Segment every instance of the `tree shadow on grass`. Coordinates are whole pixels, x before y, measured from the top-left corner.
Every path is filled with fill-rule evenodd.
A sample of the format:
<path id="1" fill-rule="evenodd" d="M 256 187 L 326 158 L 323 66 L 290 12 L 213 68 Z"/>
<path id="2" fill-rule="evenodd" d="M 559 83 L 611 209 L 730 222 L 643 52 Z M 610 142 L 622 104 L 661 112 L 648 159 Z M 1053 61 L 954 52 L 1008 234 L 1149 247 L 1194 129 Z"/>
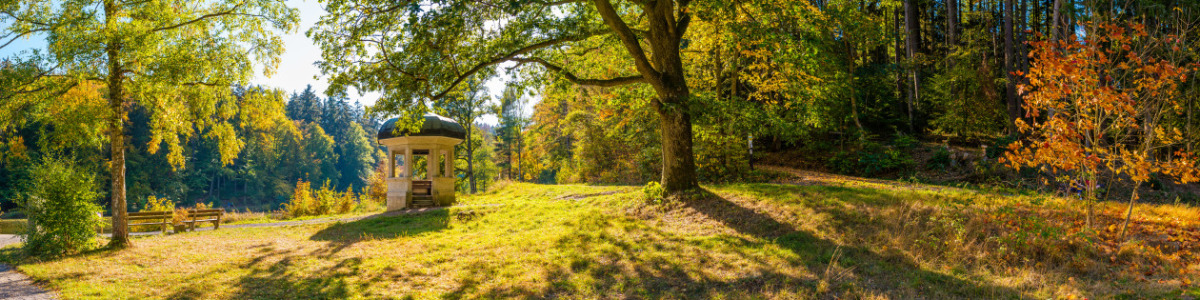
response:
<path id="1" fill-rule="evenodd" d="M 483 284 L 497 277 L 506 266 L 489 263 L 476 263 L 465 269 L 458 288 L 442 296 L 451 299 L 478 297 L 485 298 L 557 298 L 592 297 L 626 299 L 684 298 L 689 299 L 727 298 L 785 298 L 798 297 L 851 298 L 882 296 L 889 298 L 978 298 L 1001 299 L 1022 298 L 1020 293 L 1009 288 L 978 283 L 924 269 L 900 253 L 878 253 L 861 246 L 843 245 L 798 229 L 792 224 L 704 189 L 675 208 L 693 211 L 740 234 L 695 235 L 664 231 L 650 222 L 626 221 L 619 215 L 602 214 L 580 218 L 576 231 L 559 239 L 551 250 L 563 259 L 540 267 L 548 288 L 521 284 Z M 827 268 L 836 251 L 840 253 L 838 268 Z M 832 278 L 825 275 L 827 269 L 836 269 L 841 272 Z"/>
<path id="2" fill-rule="evenodd" d="M 374 279 L 364 279 L 361 270 L 363 258 L 352 257 L 335 260 L 335 254 L 360 241 L 372 239 L 387 239 L 424 234 L 447 228 L 450 216 L 446 209 L 421 213 L 374 217 L 351 222 L 334 224 L 319 231 L 310 237 L 311 240 L 329 242 L 325 246 L 314 250 L 277 249 L 271 244 L 256 245 L 252 249 L 257 253 L 246 263 L 228 268 L 216 268 L 225 271 L 233 269 L 245 270 L 249 273 L 238 278 L 231 284 L 237 287 L 230 299 L 339 299 L 365 297 L 369 299 L 388 298 L 393 296 L 361 294 Z M 208 299 L 205 286 L 198 284 L 176 292 L 168 299 Z M 183 280 L 202 282 L 205 277 L 216 274 L 197 274 Z M 314 270 L 309 267 L 314 264 L 323 265 L 327 261 L 335 261 L 332 265 L 319 267 Z"/>
<path id="3" fill-rule="evenodd" d="M 852 277 L 860 278 L 853 284 L 867 294 L 889 295 L 894 298 L 928 297 L 937 298 L 971 298 L 983 296 L 989 298 L 1020 298 L 1022 294 L 1009 288 L 978 283 L 923 269 L 914 262 L 899 253 L 879 253 L 858 245 L 840 245 L 833 241 L 815 236 L 808 232 L 799 230 L 793 225 L 777 220 L 769 214 L 750 208 L 707 190 L 700 190 L 696 196 L 684 201 L 684 205 L 741 233 L 771 241 L 803 257 L 821 258 L 800 262 L 813 274 L 824 273 L 837 248 L 841 250 L 841 265 L 851 270 Z M 881 196 L 876 192 L 853 189 L 838 189 L 838 193 L 863 193 L 863 195 L 849 195 L 857 199 L 871 199 L 877 202 Z M 853 218 L 858 216 L 842 215 L 837 218 Z"/>
<path id="4" fill-rule="evenodd" d="M 450 220 L 449 208 L 414 214 L 405 214 L 390 216 L 373 217 L 345 223 L 338 223 L 325 228 L 310 237 L 314 241 L 325 241 L 330 243 L 322 255 L 329 255 L 339 252 L 343 249 L 360 241 L 374 239 L 391 239 L 400 237 L 415 236 L 426 233 L 439 231 L 447 228 Z"/>
<path id="5" fill-rule="evenodd" d="M 349 258 L 343 259 L 332 265 L 308 271 L 304 266 L 312 263 L 315 255 L 294 250 L 276 250 L 266 244 L 255 247 L 261 253 L 249 262 L 224 268 L 217 268 L 205 273 L 194 274 L 182 279 L 190 284 L 166 297 L 168 299 L 209 299 L 214 297 L 208 293 L 222 285 L 231 285 L 236 287 L 232 295 L 222 296 L 229 299 L 343 299 L 360 296 L 353 292 L 363 287 L 364 283 L 351 283 L 347 279 L 359 275 L 363 258 Z M 222 277 L 220 273 L 238 269 L 247 270 L 247 274 L 227 283 L 209 281 L 205 279 Z"/>

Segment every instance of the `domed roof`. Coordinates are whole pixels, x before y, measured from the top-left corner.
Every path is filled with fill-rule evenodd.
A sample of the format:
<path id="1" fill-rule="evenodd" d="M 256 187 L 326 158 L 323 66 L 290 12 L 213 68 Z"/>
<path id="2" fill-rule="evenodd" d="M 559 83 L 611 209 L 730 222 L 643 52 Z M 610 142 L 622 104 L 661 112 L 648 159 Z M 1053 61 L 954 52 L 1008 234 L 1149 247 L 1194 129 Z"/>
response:
<path id="1" fill-rule="evenodd" d="M 401 132 L 398 134 L 392 134 L 396 126 L 397 118 L 393 118 L 386 121 L 381 126 L 376 138 L 380 140 L 389 138 L 409 136 L 439 136 L 460 139 L 464 139 L 466 135 L 466 131 L 463 126 L 451 119 L 435 114 L 424 114 L 424 122 L 420 130 L 415 133 Z"/>

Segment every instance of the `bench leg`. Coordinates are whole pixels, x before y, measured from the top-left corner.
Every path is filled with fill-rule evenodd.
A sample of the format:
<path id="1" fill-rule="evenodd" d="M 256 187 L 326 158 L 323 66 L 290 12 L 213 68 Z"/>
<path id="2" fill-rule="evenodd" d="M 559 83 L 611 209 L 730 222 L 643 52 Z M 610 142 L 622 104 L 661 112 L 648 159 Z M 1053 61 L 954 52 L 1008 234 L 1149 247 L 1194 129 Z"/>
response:
<path id="1" fill-rule="evenodd" d="M 215 221 L 213 221 L 214 226 L 214 230 L 220 229 L 219 228 L 220 221 L 219 219 Z"/>

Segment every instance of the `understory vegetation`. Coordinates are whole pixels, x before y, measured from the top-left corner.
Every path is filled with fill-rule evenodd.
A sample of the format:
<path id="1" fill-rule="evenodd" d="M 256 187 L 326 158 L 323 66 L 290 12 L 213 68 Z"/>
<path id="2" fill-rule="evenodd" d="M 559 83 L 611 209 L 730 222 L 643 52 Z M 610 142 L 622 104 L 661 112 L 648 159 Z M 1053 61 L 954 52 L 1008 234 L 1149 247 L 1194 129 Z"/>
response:
<path id="1" fill-rule="evenodd" d="M 1097 231 L 1079 229 L 1083 213 L 1058 197 L 892 182 L 803 172 L 780 178 L 781 185 L 763 183 L 711 185 L 677 201 L 646 201 L 654 188 L 564 185 L 554 186 L 514 183 L 484 194 L 460 198 L 463 205 L 424 213 L 381 216 L 358 221 L 273 228 L 249 228 L 141 238 L 136 249 L 87 253 L 50 261 L 25 261 L 13 247 L 3 252 L 3 261 L 20 263 L 20 270 L 73 299 L 135 298 L 276 299 L 384 298 L 402 295 L 418 298 L 539 298 L 543 297 L 736 298 L 1167 298 L 1200 296 L 1200 262 L 1198 209 L 1173 205 L 1138 205 L 1139 214 L 1131 225 L 1138 242 L 1119 244 L 1111 225 L 1119 221 L 1120 206 L 1100 205 Z"/>

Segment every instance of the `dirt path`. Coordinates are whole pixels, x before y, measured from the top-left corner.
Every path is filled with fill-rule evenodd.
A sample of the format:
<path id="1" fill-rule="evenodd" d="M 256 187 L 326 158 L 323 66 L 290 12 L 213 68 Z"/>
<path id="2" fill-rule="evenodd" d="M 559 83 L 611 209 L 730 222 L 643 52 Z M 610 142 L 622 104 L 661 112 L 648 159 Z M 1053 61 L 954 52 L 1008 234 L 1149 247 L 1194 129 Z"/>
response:
<path id="1" fill-rule="evenodd" d="M 33 284 L 33 282 L 26 276 L 18 272 L 13 268 L 5 264 L 0 264 L 0 300 L 42 300 L 57 299 L 54 294 Z"/>
<path id="2" fill-rule="evenodd" d="M 33 284 L 33 282 L 26 276 L 16 271 L 15 269 L 8 265 L 0 263 L 0 300 L 41 300 L 56 299 L 54 294 Z M 20 242 L 19 236 L 8 234 L 0 234 L 0 248 Z"/>

